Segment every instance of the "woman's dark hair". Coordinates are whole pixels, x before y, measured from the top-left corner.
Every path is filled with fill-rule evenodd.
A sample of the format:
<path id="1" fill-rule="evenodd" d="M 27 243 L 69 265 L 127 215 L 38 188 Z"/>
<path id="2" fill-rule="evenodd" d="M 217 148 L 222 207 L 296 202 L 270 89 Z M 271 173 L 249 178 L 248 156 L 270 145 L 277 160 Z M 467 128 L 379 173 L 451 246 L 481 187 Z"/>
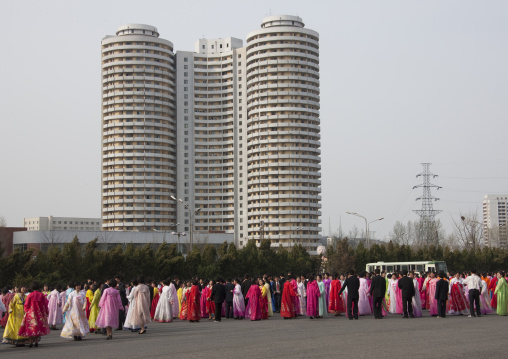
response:
<path id="1" fill-rule="evenodd" d="M 166 279 L 162 281 L 163 284 L 167 286 L 169 286 L 170 282 L 170 280 L 168 279 Z"/>
<path id="2" fill-rule="evenodd" d="M 131 282 L 133 286 L 137 286 L 139 283 L 137 279 L 132 279 Z"/>
<path id="3" fill-rule="evenodd" d="M 40 283 L 36 281 L 35 281 L 31 283 L 30 287 L 31 291 L 39 291 L 40 289 Z"/>
<path id="4" fill-rule="evenodd" d="M 114 288 L 117 286 L 117 283 L 115 279 L 110 279 L 108 282 L 109 287 Z"/>
<path id="5" fill-rule="evenodd" d="M 137 279 L 140 284 L 145 284 L 145 277 L 143 275 L 139 275 Z"/>
<path id="6" fill-rule="evenodd" d="M 196 279 L 195 278 L 192 282 L 193 285 L 198 285 L 199 281 Z"/>

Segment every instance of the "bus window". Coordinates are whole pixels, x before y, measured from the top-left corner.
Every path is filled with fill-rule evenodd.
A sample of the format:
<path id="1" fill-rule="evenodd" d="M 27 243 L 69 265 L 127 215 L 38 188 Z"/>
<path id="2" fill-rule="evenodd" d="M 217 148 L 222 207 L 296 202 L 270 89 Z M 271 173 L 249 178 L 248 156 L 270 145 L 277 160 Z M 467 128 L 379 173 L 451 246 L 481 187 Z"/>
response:
<path id="1" fill-rule="evenodd" d="M 408 269 L 408 265 L 402 265 L 402 270 L 407 270 Z"/>
<path id="2" fill-rule="evenodd" d="M 423 272 L 424 268 L 424 266 L 422 265 L 416 265 L 416 271 L 420 273 Z"/>
<path id="3" fill-rule="evenodd" d="M 393 266 L 388 265 L 386 270 L 388 273 L 392 273 L 393 271 Z"/>

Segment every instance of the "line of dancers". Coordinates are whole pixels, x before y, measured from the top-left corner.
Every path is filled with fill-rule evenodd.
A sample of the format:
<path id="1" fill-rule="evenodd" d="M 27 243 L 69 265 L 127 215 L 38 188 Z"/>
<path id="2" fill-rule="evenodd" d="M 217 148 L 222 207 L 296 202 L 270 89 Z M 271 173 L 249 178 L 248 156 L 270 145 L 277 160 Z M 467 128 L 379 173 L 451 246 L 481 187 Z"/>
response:
<path id="1" fill-rule="evenodd" d="M 90 333 L 103 334 L 107 340 L 112 340 L 114 330 L 127 330 L 140 334 L 147 334 L 148 324 L 152 321 L 167 323 L 177 319 L 196 323 L 203 319 L 215 320 L 220 323 L 222 317 L 237 319 L 265 320 L 277 313 L 286 320 L 306 315 L 311 319 L 319 319 L 328 315 L 339 316 L 345 313 L 349 320 L 373 314 L 376 319 L 381 319 L 389 313 L 398 314 L 405 318 L 422 316 L 422 310 L 428 309 L 430 315 L 442 318 L 451 315 L 481 316 L 496 311 L 498 315 L 506 315 L 508 310 L 508 288 L 505 272 L 499 272 L 492 276 L 487 273 L 478 276 L 474 270 L 469 273 L 428 273 L 421 276 L 407 271 L 385 274 L 378 271 L 372 273 L 361 273 L 357 276 L 353 270 L 347 276 L 322 274 L 305 276 L 260 276 L 252 278 L 246 274 L 243 279 L 218 279 L 214 282 L 195 278 L 190 281 L 181 281 L 176 277 L 158 281 L 148 281 L 141 275 L 126 286 L 118 276 L 103 282 L 88 280 L 86 284 L 71 282 L 64 291 L 59 285 L 50 288 L 46 284 L 41 292 L 39 283 L 33 282 L 27 294 L 27 287 L 3 288 L 0 303 L 0 325 L 5 328 L 2 343 L 20 346 L 38 347 L 41 338 L 62 325 L 60 337 L 79 341 Z"/>

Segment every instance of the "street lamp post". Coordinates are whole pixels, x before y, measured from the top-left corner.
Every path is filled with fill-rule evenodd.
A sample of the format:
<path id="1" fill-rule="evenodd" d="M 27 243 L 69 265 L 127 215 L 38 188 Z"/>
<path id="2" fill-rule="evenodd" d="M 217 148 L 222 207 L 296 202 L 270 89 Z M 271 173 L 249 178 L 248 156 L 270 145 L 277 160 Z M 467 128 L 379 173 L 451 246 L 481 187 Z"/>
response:
<path id="1" fill-rule="evenodd" d="M 383 220 L 385 218 L 383 217 L 380 218 L 369 222 L 366 217 L 362 215 L 355 212 L 349 212 L 348 210 L 347 214 L 350 214 L 359 217 L 363 218 L 365 220 L 366 228 L 366 242 L 367 248 L 370 248 L 369 228 L 369 225 L 374 222 Z"/>
<path id="2" fill-rule="evenodd" d="M 190 247 L 190 251 L 192 251 L 193 247 L 193 236 L 194 216 L 202 209 L 200 208 L 193 210 L 190 208 L 189 204 L 185 203 L 182 199 L 178 198 L 178 199 L 174 196 L 170 196 L 170 198 L 183 204 L 185 209 L 188 210 L 189 215 L 190 219 L 189 236 Z"/>

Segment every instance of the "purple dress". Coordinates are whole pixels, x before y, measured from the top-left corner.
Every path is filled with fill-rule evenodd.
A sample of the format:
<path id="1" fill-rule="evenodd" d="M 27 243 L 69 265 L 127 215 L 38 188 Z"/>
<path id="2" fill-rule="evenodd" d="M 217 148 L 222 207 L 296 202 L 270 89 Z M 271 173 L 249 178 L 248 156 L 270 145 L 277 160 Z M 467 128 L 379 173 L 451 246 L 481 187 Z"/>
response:
<path id="1" fill-rule="evenodd" d="M 330 291 L 331 283 L 331 279 L 324 279 L 323 281 L 325 288 L 325 298 L 326 308 L 328 311 L 329 301 Z"/>
<path id="2" fill-rule="evenodd" d="M 60 294 L 57 290 L 53 290 L 47 297 L 49 302 L 48 307 L 48 324 L 52 326 L 59 325 L 63 323 L 62 304 L 62 299 Z"/>
<path id="3" fill-rule="evenodd" d="M 312 281 L 307 284 L 307 315 L 311 317 L 319 316 L 318 315 L 318 302 L 320 295 L 319 289 L 317 284 L 316 281 Z"/>
<path id="4" fill-rule="evenodd" d="M 123 310 L 121 299 L 119 292 L 116 288 L 107 288 L 102 294 L 99 304 L 100 310 L 96 322 L 96 326 L 101 328 L 112 327 L 118 327 L 119 323 L 119 310 Z"/>

